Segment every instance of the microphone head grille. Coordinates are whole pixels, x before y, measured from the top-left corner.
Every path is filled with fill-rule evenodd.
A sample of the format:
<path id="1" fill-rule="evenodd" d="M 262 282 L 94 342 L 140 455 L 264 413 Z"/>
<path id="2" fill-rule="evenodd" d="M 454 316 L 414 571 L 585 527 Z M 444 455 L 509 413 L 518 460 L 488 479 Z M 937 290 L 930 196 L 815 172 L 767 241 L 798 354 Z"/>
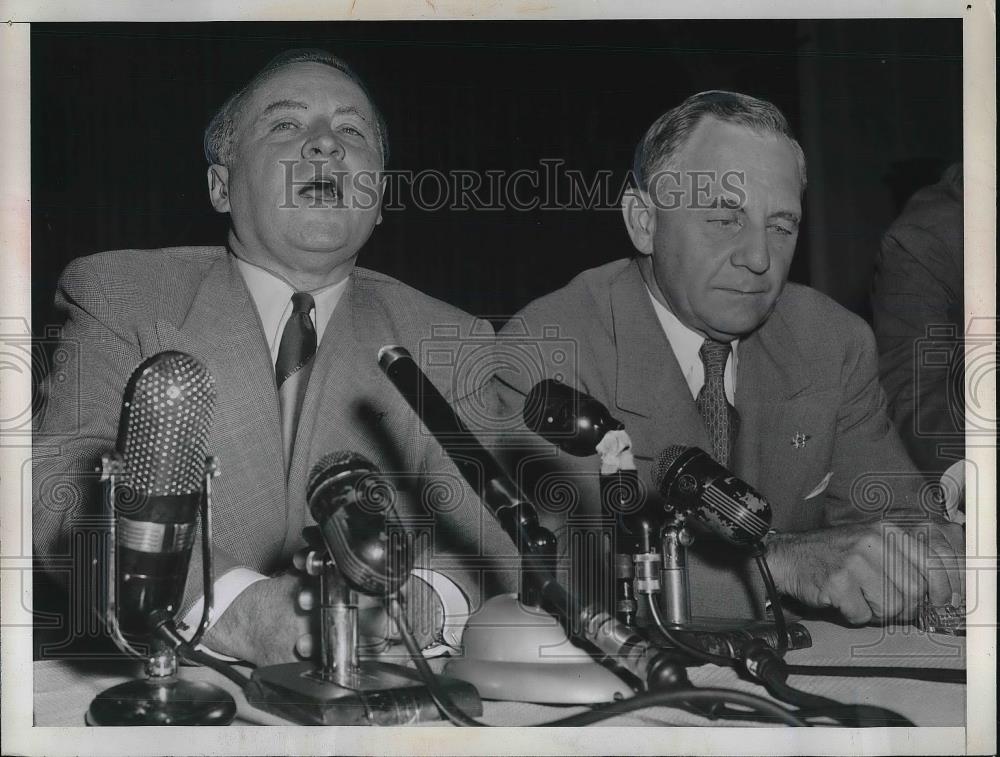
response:
<path id="1" fill-rule="evenodd" d="M 670 445 L 661 451 L 655 458 L 651 471 L 651 481 L 656 490 L 660 490 L 669 471 L 682 454 L 690 448 L 681 445 Z"/>
<path id="2" fill-rule="evenodd" d="M 154 496 L 168 496 L 189 494 L 200 490 L 205 472 L 207 442 L 212 420 L 216 396 L 214 379 L 205 367 L 193 357 L 181 352 L 170 351 L 157 354 L 138 367 L 126 387 L 120 437 L 120 450 L 124 458 L 126 480 L 135 491 Z"/>
<path id="3" fill-rule="evenodd" d="M 361 469 L 374 472 L 377 467 L 368 459 L 359 453 L 352 451 L 337 451 L 326 455 L 314 465 L 308 477 L 307 484 L 307 500 L 311 499 L 317 487 L 324 481 L 345 472 Z"/>

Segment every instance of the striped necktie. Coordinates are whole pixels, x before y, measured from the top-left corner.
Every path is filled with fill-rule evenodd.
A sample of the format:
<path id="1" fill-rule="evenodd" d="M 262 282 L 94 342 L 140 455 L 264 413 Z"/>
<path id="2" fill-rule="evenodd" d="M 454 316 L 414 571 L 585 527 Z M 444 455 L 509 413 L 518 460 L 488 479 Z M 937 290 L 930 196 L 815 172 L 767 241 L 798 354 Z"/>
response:
<path id="1" fill-rule="evenodd" d="M 739 427 L 739 417 L 734 407 L 730 405 L 725 394 L 724 377 L 725 367 L 731 351 L 730 344 L 706 339 L 699 351 L 705 370 L 705 382 L 696 400 L 696 405 L 709 433 L 712 449 L 712 457 L 725 468 L 729 466 Z"/>
<path id="2" fill-rule="evenodd" d="M 276 379 L 281 415 L 281 426 L 286 468 L 290 466 L 291 454 L 304 396 L 317 346 L 316 332 L 310 316 L 314 303 L 313 297 L 305 292 L 295 292 L 291 298 L 293 310 L 283 330 L 275 366 Z"/>

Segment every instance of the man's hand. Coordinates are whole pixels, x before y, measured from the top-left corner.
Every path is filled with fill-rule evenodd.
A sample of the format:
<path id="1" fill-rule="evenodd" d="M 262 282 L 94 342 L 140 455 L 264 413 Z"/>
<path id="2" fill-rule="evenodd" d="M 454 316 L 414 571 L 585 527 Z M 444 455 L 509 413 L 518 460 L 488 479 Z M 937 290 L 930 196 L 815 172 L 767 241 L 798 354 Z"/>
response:
<path id="1" fill-rule="evenodd" d="M 202 643 L 213 651 L 260 665 L 268 665 L 317 656 L 319 652 L 320 611 L 317 605 L 318 586 L 315 579 L 298 572 L 290 572 L 280 576 L 256 582 L 240 593 L 204 637 Z M 358 612 L 359 643 L 362 648 L 379 649 L 399 636 L 395 623 L 389 618 L 381 599 L 358 594 Z M 440 628 L 443 618 L 443 611 L 438 600 L 430 592 L 434 617 L 434 628 Z M 417 633 L 421 645 L 429 640 L 430 635 Z"/>
<path id="2" fill-rule="evenodd" d="M 358 644 L 361 655 L 376 653 L 390 645 L 398 638 L 398 631 L 395 623 L 389 616 L 382 599 L 358 593 L 356 594 L 357 606 Z M 313 627 L 318 635 L 320 630 L 319 617 L 320 610 L 317 606 L 318 589 L 306 588 L 297 596 L 297 606 L 302 610 L 315 612 L 317 620 Z M 319 656 L 319 637 L 310 633 L 299 638 L 296 645 L 296 653 L 304 657 Z"/>
<path id="3" fill-rule="evenodd" d="M 885 522 L 854 525 L 796 534 L 778 534 L 768 541 L 768 559 L 779 591 L 813 607 L 835 607 L 852 623 L 861 623 L 911 620 L 925 599 L 936 605 L 955 603 L 955 595 L 964 596 L 964 578 L 959 557 L 964 554 L 964 532 L 959 525 L 928 521 L 914 525 L 902 525 Z"/>
<path id="4" fill-rule="evenodd" d="M 310 632 L 316 622 L 315 615 L 300 608 L 296 597 L 306 588 L 307 579 L 300 574 L 288 573 L 283 575 L 255 582 L 239 594 L 203 638 L 203 644 L 213 651 L 260 665 L 267 665 L 296 660 L 296 652 L 303 656 L 311 654 Z"/>

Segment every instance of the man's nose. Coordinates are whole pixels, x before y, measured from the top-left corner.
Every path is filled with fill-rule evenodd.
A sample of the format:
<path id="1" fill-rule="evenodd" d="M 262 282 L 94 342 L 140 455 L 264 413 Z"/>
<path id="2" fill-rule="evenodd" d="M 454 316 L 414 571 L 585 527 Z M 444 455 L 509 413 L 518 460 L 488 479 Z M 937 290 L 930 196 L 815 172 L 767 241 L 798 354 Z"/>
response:
<path id="1" fill-rule="evenodd" d="M 334 131 L 327 127 L 322 127 L 313 130 L 304 144 L 302 150 L 302 156 L 307 159 L 321 157 L 344 156 L 344 148 L 343 144 Z"/>
<path id="2" fill-rule="evenodd" d="M 741 235 L 738 243 L 731 256 L 731 260 L 734 265 L 746 268 L 756 274 L 763 274 L 770 268 L 770 255 L 767 232 L 766 228 L 758 228 L 751 225 L 746 227 Z"/>

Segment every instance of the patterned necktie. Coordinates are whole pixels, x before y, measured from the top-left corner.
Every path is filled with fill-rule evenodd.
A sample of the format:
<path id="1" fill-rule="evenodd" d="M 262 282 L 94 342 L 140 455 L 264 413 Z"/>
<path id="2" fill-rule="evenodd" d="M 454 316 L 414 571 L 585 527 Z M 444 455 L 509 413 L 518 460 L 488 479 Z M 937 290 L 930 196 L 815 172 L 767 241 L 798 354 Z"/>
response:
<path id="1" fill-rule="evenodd" d="M 712 457 L 724 467 L 728 468 L 739 426 L 739 418 L 735 409 L 729 403 L 725 394 L 724 377 L 725 368 L 731 349 L 730 344 L 706 339 L 699 351 L 705 370 L 705 382 L 696 400 L 696 405 L 709 433 L 712 447 Z"/>
<path id="2" fill-rule="evenodd" d="M 290 465 L 292 449 L 304 395 L 317 346 L 316 332 L 309 314 L 314 306 L 313 296 L 305 292 L 295 292 L 292 296 L 292 312 L 283 330 L 275 366 L 282 426 L 282 438 L 285 455 L 286 467 Z"/>

